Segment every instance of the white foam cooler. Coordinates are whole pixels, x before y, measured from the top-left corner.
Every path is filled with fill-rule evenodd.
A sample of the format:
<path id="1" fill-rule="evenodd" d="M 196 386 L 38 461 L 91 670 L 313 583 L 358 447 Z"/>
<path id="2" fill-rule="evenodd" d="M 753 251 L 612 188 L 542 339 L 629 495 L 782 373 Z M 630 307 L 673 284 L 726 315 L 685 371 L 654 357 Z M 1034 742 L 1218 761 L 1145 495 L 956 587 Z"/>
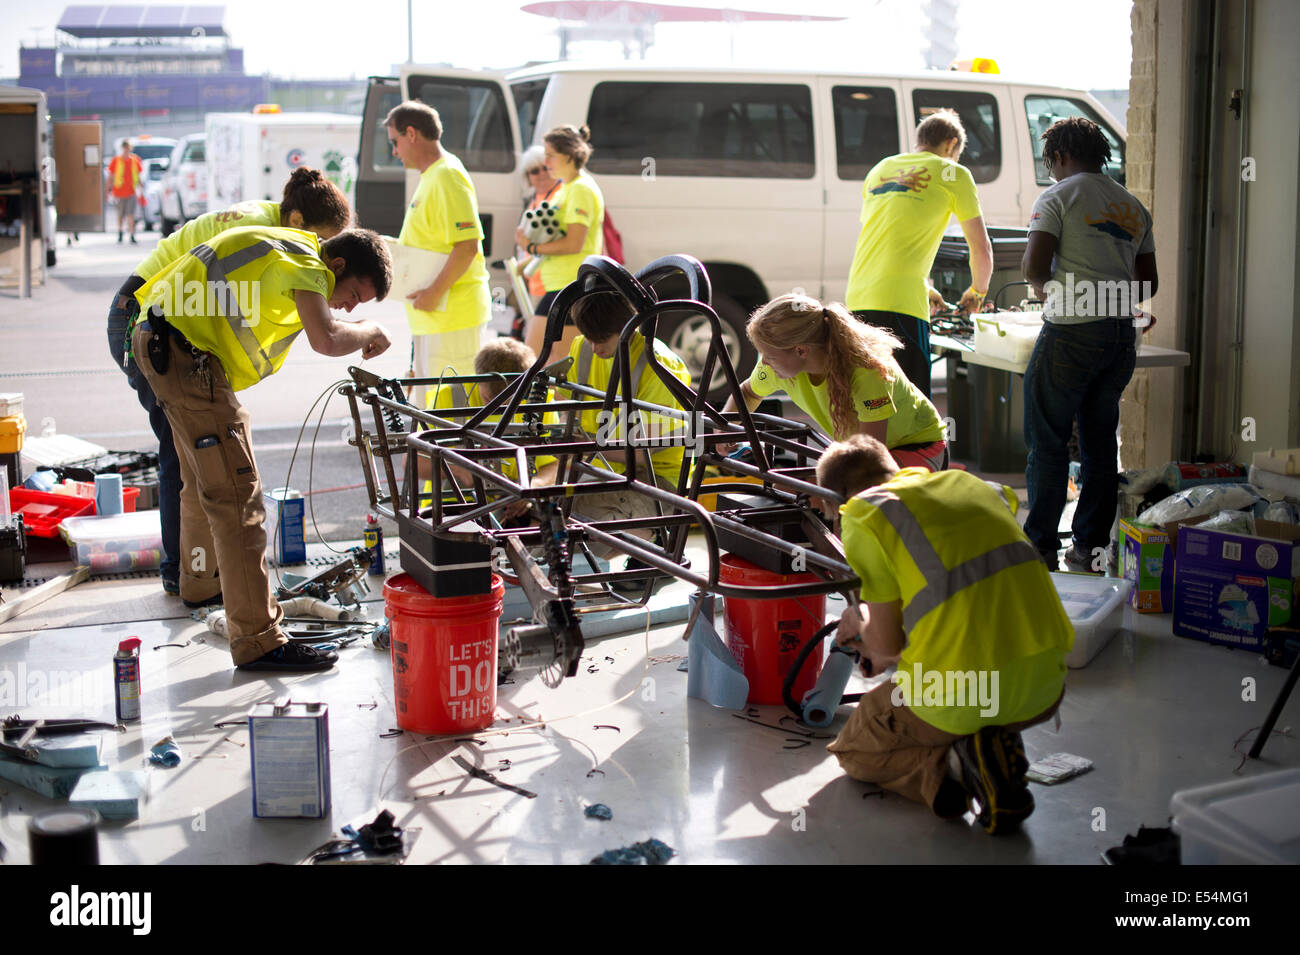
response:
<path id="1" fill-rule="evenodd" d="M 1133 584 L 1125 579 L 1054 572 L 1050 575 L 1075 630 L 1074 647 L 1066 657 L 1066 663 L 1069 668 L 1084 668 L 1110 641 L 1122 625 L 1124 608 Z"/>
<path id="2" fill-rule="evenodd" d="M 1170 802 L 1174 830 L 1180 835 L 1183 865 L 1253 864 L 1300 864 L 1300 769 L 1292 769 L 1176 792 Z"/>

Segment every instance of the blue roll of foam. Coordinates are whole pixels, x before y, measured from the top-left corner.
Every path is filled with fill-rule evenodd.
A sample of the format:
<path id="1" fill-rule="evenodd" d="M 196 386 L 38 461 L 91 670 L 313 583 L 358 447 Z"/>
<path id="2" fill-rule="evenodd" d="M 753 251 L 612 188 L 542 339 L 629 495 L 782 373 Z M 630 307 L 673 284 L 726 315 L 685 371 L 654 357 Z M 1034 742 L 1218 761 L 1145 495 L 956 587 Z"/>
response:
<path id="1" fill-rule="evenodd" d="M 107 516 L 118 515 L 123 512 L 123 486 L 121 474 L 102 474 L 95 477 L 96 496 L 95 494 L 97 516 Z"/>
<path id="2" fill-rule="evenodd" d="M 832 721 L 855 665 L 852 655 L 834 647 L 827 655 L 819 677 L 813 689 L 809 691 L 801 702 L 804 722 L 810 726 L 820 728 L 828 726 Z"/>

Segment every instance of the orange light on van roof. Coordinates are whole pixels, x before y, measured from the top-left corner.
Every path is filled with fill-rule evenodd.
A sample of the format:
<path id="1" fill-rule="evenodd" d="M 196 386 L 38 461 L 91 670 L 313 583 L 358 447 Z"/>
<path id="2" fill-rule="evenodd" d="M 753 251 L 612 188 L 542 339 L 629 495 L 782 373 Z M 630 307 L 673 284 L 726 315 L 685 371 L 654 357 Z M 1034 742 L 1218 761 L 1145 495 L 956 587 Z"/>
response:
<path id="1" fill-rule="evenodd" d="M 957 71 L 991 74 L 1000 74 L 996 61 L 990 58 L 977 57 L 969 60 L 955 60 L 950 64 L 949 71 Z"/>
<path id="2" fill-rule="evenodd" d="M 277 114 L 281 112 L 281 108 L 279 104 L 264 103 L 260 104 L 256 104 L 253 109 L 253 114 Z"/>

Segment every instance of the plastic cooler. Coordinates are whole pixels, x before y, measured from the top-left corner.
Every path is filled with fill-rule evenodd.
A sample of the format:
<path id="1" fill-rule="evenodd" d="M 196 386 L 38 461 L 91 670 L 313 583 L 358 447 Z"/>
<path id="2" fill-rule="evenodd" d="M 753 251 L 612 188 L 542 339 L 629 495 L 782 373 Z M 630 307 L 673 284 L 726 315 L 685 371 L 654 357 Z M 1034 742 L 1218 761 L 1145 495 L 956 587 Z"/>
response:
<path id="1" fill-rule="evenodd" d="M 1043 324 L 1042 313 L 1030 312 L 993 312 L 973 315 L 975 327 L 974 350 L 979 354 L 1018 363 L 1027 363 L 1030 357 Z"/>
<path id="2" fill-rule="evenodd" d="M 1075 631 L 1074 647 L 1065 659 L 1069 668 L 1084 668 L 1109 642 L 1122 625 L 1123 609 L 1133 585 L 1129 580 L 1080 574 L 1059 573 L 1053 572 L 1051 577 Z"/>
<path id="3" fill-rule="evenodd" d="M 94 500 L 72 495 L 38 491 L 20 487 L 11 489 L 9 494 L 12 513 L 23 515 L 27 535 L 54 539 L 59 535 L 59 525 L 63 520 L 74 517 L 94 514 Z"/>
<path id="4" fill-rule="evenodd" d="M 69 518 L 63 521 L 60 530 L 70 549 L 71 558 L 74 564 L 88 566 L 96 573 L 118 573 L 159 567 L 162 559 L 162 544 L 159 511 L 153 510 L 102 517 L 85 516 Z"/>
<path id="5" fill-rule="evenodd" d="M 1258 864 L 1300 864 L 1300 769 L 1292 769 L 1176 792 L 1170 802 L 1174 830 L 1180 835 L 1183 865 Z"/>

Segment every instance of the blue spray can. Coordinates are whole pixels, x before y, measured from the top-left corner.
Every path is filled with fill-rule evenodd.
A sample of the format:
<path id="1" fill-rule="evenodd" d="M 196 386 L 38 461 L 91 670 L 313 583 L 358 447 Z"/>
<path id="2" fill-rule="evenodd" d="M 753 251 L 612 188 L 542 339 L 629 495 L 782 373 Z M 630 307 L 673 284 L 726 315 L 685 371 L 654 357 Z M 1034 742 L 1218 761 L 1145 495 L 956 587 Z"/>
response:
<path id="1" fill-rule="evenodd" d="M 371 576 L 384 576 L 385 572 L 383 549 L 383 533 L 378 518 L 373 512 L 367 515 L 364 536 L 364 546 L 371 551 L 372 559 L 367 573 Z"/>
<path id="2" fill-rule="evenodd" d="M 141 692 L 139 649 L 142 641 L 138 638 L 133 637 L 119 643 L 118 652 L 114 655 L 114 671 L 116 715 L 118 722 L 134 722 L 140 720 L 141 710 L 140 702 Z"/>

